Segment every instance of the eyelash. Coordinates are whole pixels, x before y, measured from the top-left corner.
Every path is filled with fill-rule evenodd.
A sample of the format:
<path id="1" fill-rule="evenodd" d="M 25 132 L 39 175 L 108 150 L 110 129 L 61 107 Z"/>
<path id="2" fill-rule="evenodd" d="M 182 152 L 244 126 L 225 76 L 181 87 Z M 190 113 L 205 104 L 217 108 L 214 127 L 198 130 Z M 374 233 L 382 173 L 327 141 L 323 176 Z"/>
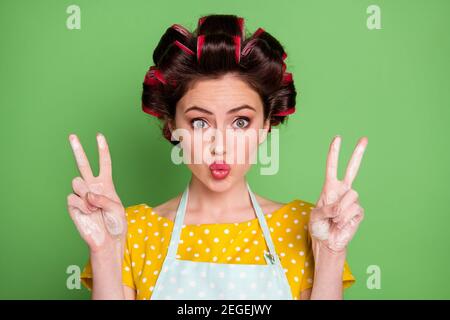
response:
<path id="1" fill-rule="evenodd" d="M 247 125 L 242 128 L 243 129 L 244 129 L 248 126 L 250 125 L 250 119 L 247 117 L 241 117 L 237 118 L 234 122 L 235 122 L 242 119 L 248 122 Z M 202 121 L 207 122 L 207 121 L 201 118 L 195 118 L 190 121 L 190 123 L 192 128 L 196 129 L 194 126 L 194 122 L 198 120 Z M 196 128 L 198 129 L 202 129 L 203 128 Z"/>

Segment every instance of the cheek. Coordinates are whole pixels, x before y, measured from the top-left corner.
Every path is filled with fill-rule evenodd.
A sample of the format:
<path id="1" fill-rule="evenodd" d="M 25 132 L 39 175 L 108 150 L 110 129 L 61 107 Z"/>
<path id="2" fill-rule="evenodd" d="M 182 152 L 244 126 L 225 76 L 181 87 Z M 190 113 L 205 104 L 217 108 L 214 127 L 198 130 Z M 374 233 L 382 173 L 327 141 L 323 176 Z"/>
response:
<path id="1" fill-rule="evenodd" d="M 193 131 L 188 142 L 187 140 L 182 144 L 183 152 L 187 154 L 192 159 L 190 163 L 198 164 L 200 163 L 208 163 L 208 164 L 212 162 L 211 157 L 211 141 L 208 141 L 208 136 L 206 135 L 195 134 Z"/>
<path id="2" fill-rule="evenodd" d="M 206 165 L 192 164 L 188 164 L 185 166 L 187 166 L 194 176 L 195 176 L 201 180 L 203 180 L 202 176 L 203 177 L 207 177 L 206 176 L 208 173 L 207 169 L 208 170 L 209 170 L 207 166 Z"/>
<path id="3" fill-rule="evenodd" d="M 252 128 L 248 128 L 243 135 L 236 136 L 235 142 L 233 150 L 233 153 L 241 157 L 245 157 L 247 165 L 255 162 L 251 162 L 253 156 L 254 158 L 258 150 L 259 145 L 258 140 L 259 142 L 259 133 L 258 129 Z"/>

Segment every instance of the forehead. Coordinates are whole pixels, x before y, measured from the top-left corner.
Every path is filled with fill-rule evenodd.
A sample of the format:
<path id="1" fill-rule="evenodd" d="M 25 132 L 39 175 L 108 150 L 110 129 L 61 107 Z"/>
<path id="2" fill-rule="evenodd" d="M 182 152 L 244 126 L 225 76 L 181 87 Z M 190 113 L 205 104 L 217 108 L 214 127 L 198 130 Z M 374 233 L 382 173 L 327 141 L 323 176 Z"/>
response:
<path id="1" fill-rule="evenodd" d="M 262 109 L 262 103 L 259 94 L 244 81 L 234 75 L 227 74 L 218 79 L 204 79 L 196 81 L 190 89 L 183 96 L 178 103 L 180 108 L 183 110 L 194 105 L 213 111 L 223 110 L 224 111 L 246 104 L 252 106 L 256 109 Z"/>

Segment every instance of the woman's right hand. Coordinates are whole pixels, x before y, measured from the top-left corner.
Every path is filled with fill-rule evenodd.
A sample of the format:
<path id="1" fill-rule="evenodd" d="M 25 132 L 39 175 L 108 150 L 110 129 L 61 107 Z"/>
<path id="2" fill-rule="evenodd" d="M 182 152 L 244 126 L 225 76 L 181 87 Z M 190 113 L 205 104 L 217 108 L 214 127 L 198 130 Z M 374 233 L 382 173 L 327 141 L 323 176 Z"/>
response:
<path id="1" fill-rule="evenodd" d="M 123 251 L 127 230 L 127 224 L 124 207 L 115 190 L 112 177 L 111 159 L 107 142 L 103 134 L 97 133 L 97 141 L 99 153 L 99 175 L 94 177 L 88 160 L 78 137 L 74 134 L 69 135 L 69 139 L 76 161 L 81 176 L 75 177 L 72 181 L 73 193 L 69 194 L 67 198 L 68 211 L 78 230 L 81 236 L 88 245 L 92 253 L 99 253 L 113 249 L 117 249 L 117 245 Z"/>

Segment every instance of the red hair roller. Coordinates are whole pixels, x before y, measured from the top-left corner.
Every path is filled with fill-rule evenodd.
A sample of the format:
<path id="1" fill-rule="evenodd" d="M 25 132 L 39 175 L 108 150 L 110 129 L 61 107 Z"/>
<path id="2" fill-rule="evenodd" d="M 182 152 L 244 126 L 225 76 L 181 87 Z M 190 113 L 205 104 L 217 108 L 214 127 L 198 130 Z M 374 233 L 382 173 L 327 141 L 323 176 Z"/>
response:
<path id="1" fill-rule="evenodd" d="M 197 57 L 197 61 L 200 61 L 201 53 L 202 55 L 202 50 L 205 40 L 205 36 L 203 35 L 199 35 L 197 38 L 197 54 L 196 52 Z"/>
<path id="2" fill-rule="evenodd" d="M 160 70 L 155 68 L 154 70 L 154 74 L 155 76 L 161 83 L 166 84 L 167 84 L 167 82 L 165 78 L 164 77 L 164 76 Z"/>
<path id="3" fill-rule="evenodd" d="M 264 32 L 266 31 L 264 29 L 260 27 L 261 28 L 258 28 L 255 32 L 252 37 L 256 38 L 257 37 Z"/>
<path id="4" fill-rule="evenodd" d="M 182 44 L 182 43 L 177 40 L 175 40 L 174 43 L 176 45 L 185 52 L 189 54 L 190 55 L 194 55 L 194 52 L 186 46 Z"/>
<path id="5" fill-rule="evenodd" d="M 170 27 L 176 30 L 178 32 L 182 34 L 187 37 L 190 37 L 191 35 L 189 31 L 185 28 L 179 24 L 174 24 Z"/>
<path id="6" fill-rule="evenodd" d="M 146 113 L 156 117 L 160 117 L 163 115 L 153 110 L 148 107 L 143 103 L 142 104 L 142 110 Z"/>
<path id="7" fill-rule="evenodd" d="M 286 72 L 283 75 L 283 81 L 282 79 L 283 84 L 287 84 L 293 82 L 293 78 L 292 73 Z"/>
<path id="8" fill-rule="evenodd" d="M 255 45 L 257 41 L 257 39 L 253 39 L 249 41 L 244 48 L 243 47 L 242 54 L 240 55 L 245 56 L 252 50 Z"/>
<path id="9" fill-rule="evenodd" d="M 145 76 L 144 80 L 144 84 L 152 86 L 158 83 L 159 81 L 155 76 L 154 72 L 155 68 L 155 66 L 151 66 Z"/>
<path id="10" fill-rule="evenodd" d="M 251 38 L 252 38 L 245 46 L 242 51 L 242 56 L 246 56 L 253 48 L 258 40 L 256 38 L 265 31 L 263 28 L 258 28 L 254 33 Z"/>
<path id="11" fill-rule="evenodd" d="M 235 36 L 233 37 L 235 48 L 235 59 L 237 64 L 239 64 L 240 60 L 241 42 L 241 37 L 239 36 Z"/>
<path id="12" fill-rule="evenodd" d="M 199 18 L 198 23 L 198 28 L 199 30 L 201 26 L 206 18 L 206 16 Z"/>
<path id="13" fill-rule="evenodd" d="M 239 28 L 241 33 L 241 37 L 244 38 L 245 36 L 244 28 L 245 24 L 245 21 L 243 17 L 238 17 L 237 19 Z M 199 30 L 201 26 L 205 20 L 207 16 L 202 16 L 204 17 L 199 18 L 198 23 L 198 28 Z"/>
<path id="14" fill-rule="evenodd" d="M 152 86 L 158 83 L 161 83 L 165 85 L 167 84 L 167 82 L 161 70 L 157 69 L 156 66 L 151 66 L 145 76 L 144 80 L 144 84 Z M 176 85 L 176 81 L 172 81 L 170 84 L 174 86 Z"/>
<path id="15" fill-rule="evenodd" d="M 296 111 L 295 106 L 293 107 L 291 107 L 286 110 L 279 112 L 275 114 L 272 115 L 274 116 L 284 116 L 294 113 Z"/>

